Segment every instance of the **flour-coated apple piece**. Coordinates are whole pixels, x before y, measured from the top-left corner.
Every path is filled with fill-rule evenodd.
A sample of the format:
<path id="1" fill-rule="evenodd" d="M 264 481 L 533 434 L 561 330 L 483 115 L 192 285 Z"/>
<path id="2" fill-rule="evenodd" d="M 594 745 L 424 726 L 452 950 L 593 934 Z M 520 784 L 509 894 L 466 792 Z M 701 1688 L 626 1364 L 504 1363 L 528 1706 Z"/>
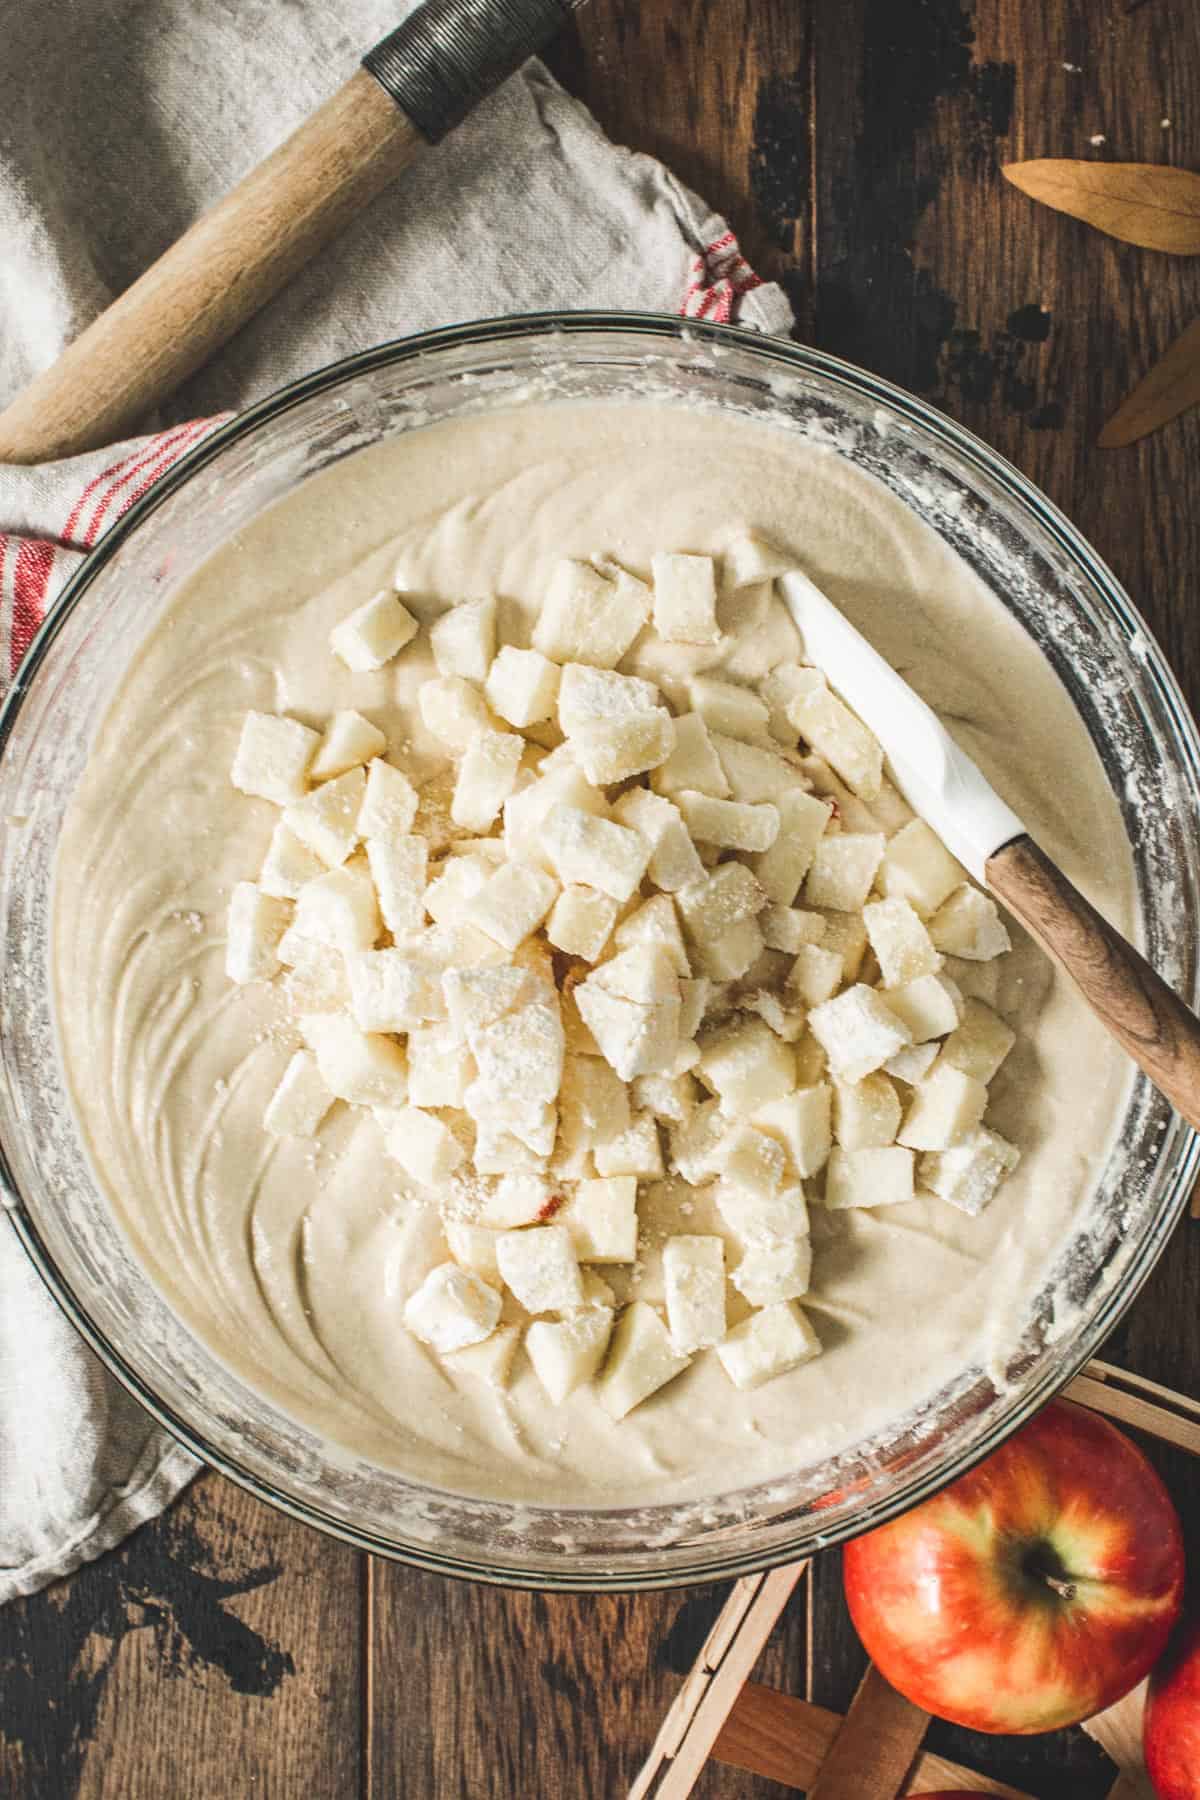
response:
<path id="1" fill-rule="evenodd" d="M 689 1366 L 690 1358 L 675 1349 L 666 1326 L 657 1311 L 646 1302 L 636 1300 L 621 1313 L 613 1334 L 607 1359 L 597 1383 L 597 1397 L 604 1408 L 616 1421 L 624 1418 L 636 1407 Z"/>
<path id="2" fill-rule="evenodd" d="M 486 1339 L 443 1356 L 446 1367 L 454 1373 L 465 1375 L 500 1390 L 508 1387 L 515 1354 L 520 1340 L 520 1326 L 515 1324 L 497 1327 Z"/>
<path id="3" fill-rule="evenodd" d="M 821 940 L 821 948 L 838 952 L 842 960 L 842 980 L 846 983 L 854 983 L 859 979 L 867 947 L 867 936 L 861 915 L 832 910 L 821 913 L 826 928 Z"/>
<path id="4" fill-rule="evenodd" d="M 439 970 L 421 958 L 410 956 L 398 948 L 351 952 L 345 958 L 351 993 L 351 1012 L 362 1032 L 398 1033 L 446 1017 Z"/>
<path id="5" fill-rule="evenodd" d="M 609 1308 L 591 1307 L 561 1321 L 533 1320 L 525 1330 L 525 1348 L 538 1378 L 550 1401 L 558 1406 L 575 1390 L 592 1379 L 603 1362 L 612 1332 L 613 1313 Z"/>
<path id="6" fill-rule="evenodd" d="M 418 706 L 424 726 L 440 743 L 456 754 L 463 754 L 481 732 L 496 729 L 495 721 L 478 686 L 459 676 L 428 678 L 418 689 Z"/>
<path id="7" fill-rule="evenodd" d="M 555 948 L 589 962 L 596 962 L 607 945 L 619 912 L 618 903 L 606 894 L 585 884 L 573 883 L 563 888 L 555 901 L 546 924 L 546 938 Z"/>
<path id="8" fill-rule="evenodd" d="M 756 1241 L 748 1245 L 730 1278 L 734 1286 L 750 1304 L 759 1307 L 797 1300 L 807 1293 L 810 1287 L 813 1255 L 810 1237 L 802 1236 L 788 1240 Z"/>
<path id="9" fill-rule="evenodd" d="M 749 687 L 708 675 L 695 675 L 687 683 L 691 709 L 702 718 L 711 733 L 720 733 L 743 742 L 760 741 L 766 736 L 769 713 L 766 705 Z"/>
<path id="10" fill-rule="evenodd" d="M 949 1148 L 975 1129 L 982 1119 L 987 1103 L 987 1088 L 983 1083 L 953 1067 L 935 1065 L 930 1074 L 915 1087 L 898 1136 L 898 1143 L 916 1150 L 937 1151 Z"/>
<path id="11" fill-rule="evenodd" d="M 895 896 L 867 903 L 862 914 L 869 941 L 879 963 L 884 987 L 889 989 L 901 987 L 918 979 L 935 975 L 942 968 L 942 956 L 933 943 L 922 919 L 907 900 Z"/>
<path id="12" fill-rule="evenodd" d="M 535 977 L 524 967 L 514 965 L 495 967 L 451 967 L 444 970 L 440 978 L 451 1024 L 461 1039 L 468 1040 L 475 1031 L 484 1028 L 535 997 Z"/>
<path id="13" fill-rule="evenodd" d="M 474 1223 L 496 1231 L 512 1231 L 547 1221 L 557 1212 L 562 1200 L 561 1186 L 545 1173 L 535 1170 L 514 1170 L 505 1173 L 484 1196 L 478 1208 Z"/>
<path id="14" fill-rule="evenodd" d="M 806 1178 L 816 1175 L 825 1165 L 832 1145 L 832 1088 L 827 1082 L 816 1081 L 757 1107 L 750 1115 L 751 1123 L 757 1128 L 778 1140 L 787 1154 L 790 1169 L 797 1177 Z"/>
<path id="15" fill-rule="evenodd" d="M 821 913 L 793 907 L 785 903 L 771 902 L 764 908 L 759 921 L 767 947 L 796 956 L 804 947 L 821 945 L 826 929 L 826 920 Z M 839 984 L 842 977 L 839 969 Z"/>
<path id="16" fill-rule="evenodd" d="M 558 881 L 545 871 L 529 864 L 512 861 L 497 867 L 480 889 L 463 903 L 462 914 L 463 919 L 509 951 L 515 951 L 545 920 L 560 891 Z"/>
<path id="17" fill-rule="evenodd" d="M 889 839 L 879 873 L 879 884 L 885 896 L 906 899 L 922 918 L 928 919 L 965 880 L 965 872 L 925 821 L 915 817 Z"/>
<path id="18" fill-rule="evenodd" d="M 787 1005 L 776 992 L 761 987 L 744 996 L 743 1001 L 744 1010 L 757 1014 L 784 1043 L 793 1044 L 802 1037 L 806 1029 L 807 1011 L 804 1005 Z"/>
<path id="19" fill-rule="evenodd" d="M 409 1298 L 404 1309 L 404 1321 L 409 1331 L 440 1354 L 451 1353 L 485 1340 L 498 1326 L 502 1305 L 501 1293 L 473 1273 L 451 1261 L 432 1269 L 420 1286 Z"/>
<path id="20" fill-rule="evenodd" d="M 388 1036 L 363 1032 L 351 1017 L 336 1013 L 303 1015 L 298 1023 L 303 1038 L 315 1055 L 322 1079 L 336 1097 L 352 1105 L 398 1109 L 407 1103 L 407 1060 L 404 1050 Z"/>
<path id="21" fill-rule="evenodd" d="M 573 661 L 562 668 L 557 704 L 559 726 L 568 738 L 584 728 L 597 723 L 633 719 L 663 709 L 661 692 L 654 682 Z"/>
<path id="22" fill-rule="evenodd" d="M 660 709 L 618 719 L 604 720 L 580 727 L 568 740 L 573 754 L 590 783 L 597 787 L 606 787 L 658 768 L 670 754 L 675 738 L 675 722 L 665 710 Z"/>
<path id="23" fill-rule="evenodd" d="M 601 1177 L 632 1177 L 644 1180 L 661 1179 L 665 1172 L 657 1126 L 652 1112 L 641 1112 L 635 1116 L 625 1132 L 593 1147 L 593 1156 L 597 1175 Z"/>
<path id="24" fill-rule="evenodd" d="M 963 1017 L 964 1001 L 961 991 L 953 980 L 943 972 L 923 976 L 900 987 L 886 989 L 884 996 L 889 1007 L 908 1027 L 914 1044 L 921 1044 L 953 1032 Z"/>
<path id="25" fill-rule="evenodd" d="M 899 1097 L 893 1084 L 885 1073 L 875 1072 L 856 1083 L 834 1082 L 833 1132 L 839 1145 L 849 1150 L 883 1147 L 894 1143 L 900 1126 L 902 1110 Z"/>
<path id="26" fill-rule="evenodd" d="M 668 1134 L 670 1166 L 690 1185 L 699 1186 L 716 1177 L 719 1168 L 718 1157 L 719 1149 L 728 1129 L 728 1120 L 722 1115 L 718 1100 L 706 1100 L 695 1106 L 685 1121 L 675 1126 Z"/>
<path id="27" fill-rule="evenodd" d="M 675 893 L 690 883 L 703 880 L 705 870 L 677 807 L 671 800 L 646 788 L 633 787 L 618 797 L 612 808 L 612 816 L 619 823 L 639 832 L 652 846 L 647 872 L 652 883 L 664 892 Z"/>
<path id="28" fill-rule="evenodd" d="M 726 1330 L 724 1243 L 718 1235 L 678 1234 L 668 1238 L 663 1248 L 662 1258 L 668 1326 L 673 1350 L 685 1356 L 715 1345 L 724 1338 Z"/>
<path id="29" fill-rule="evenodd" d="M 815 908 L 827 908 L 850 913 L 861 912 L 866 903 L 885 851 L 886 841 L 882 834 L 840 832 L 832 835 L 826 834 L 817 843 L 803 888 L 804 905 Z"/>
<path id="30" fill-rule="evenodd" d="M 286 970 L 280 984 L 289 1013 L 294 1019 L 309 1013 L 350 1011 L 350 992 L 342 954 L 329 946 L 299 937 L 292 925 L 280 940 L 278 955 Z"/>
<path id="31" fill-rule="evenodd" d="M 525 1005 L 472 1032 L 471 1047 L 479 1072 L 479 1079 L 499 1095 L 513 1095 L 534 1103 L 557 1100 L 562 1078 L 565 1044 L 557 1002 L 551 1005 L 541 1001 Z"/>
<path id="32" fill-rule="evenodd" d="M 996 1012 L 979 998 L 969 997 L 962 1002 L 961 1021 L 946 1038 L 941 1051 L 941 1062 L 987 1084 L 992 1080 L 1014 1045 L 1016 1034 Z"/>
<path id="33" fill-rule="evenodd" d="M 320 743 L 320 734 L 289 717 L 250 711 L 245 716 L 230 773 L 231 784 L 245 795 L 264 798 L 280 806 L 286 806 L 302 797 L 307 791 L 309 766 Z"/>
<path id="34" fill-rule="evenodd" d="M 757 1199 L 769 1199 L 779 1192 L 784 1183 L 788 1162 L 783 1146 L 772 1136 L 750 1125 L 735 1124 L 720 1144 L 717 1155 L 718 1170 L 726 1184 Z"/>
<path id="35" fill-rule="evenodd" d="M 716 1204 L 724 1222 L 737 1236 L 744 1245 L 775 1244 L 809 1236 L 810 1224 L 806 1197 L 801 1184 L 794 1183 L 768 1195 L 755 1194 L 721 1180 L 716 1187 Z"/>
<path id="36" fill-rule="evenodd" d="M 292 910 L 288 901 L 268 894 L 253 882 L 243 881 L 235 884 L 231 894 L 227 917 L 225 968 L 229 979 L 241 986 L 257 980 L 270 980 L 281 969 L 278 946 L 292 919 Z"/>
<path id="37" fill-rule="evenodd" d="M 372 722 L 352 708 L 335 712 L 327 727 L 309 766 L 309 779 L 314 782 L 325 781 L 381 756 L 387 749 L 387 738 Z"/>
<path id="38" fill-rule="evenodd" d="M 381 913 L 388 930 L 397 938 L 408 932 L 421 929 L 425 924 L 427 879 L 427 843 L 421 836 L 369 837 L 366 842 L 365 850 Z"/>
<path id="39" fill-rule="evenodd" d="M 691 978 L 691 968 L 674 901 L 668 894 L 657 894 L 644 902 L 616 926 L 614 941 L 619 951 L 640 947 L 653 947 L 667 956 L 676 976 L 686 980 Z"/>
<path id="40" fill-rule="evenodd" d="M 481 1176 L 502 1176 L 518 1173 L 540 1173 L 545 1171 L 547 1158 L 532 1151 L 502 1125 L 478 1120 L 472 1160 L 476 1173 Z"/>
<path id="41" fill-rule="evenodd" d="M 705 977 L 714 983 L 727 983 L 741 979 L 757 962 L 766 946 L 756 918 L 746 917 L 717 937 L 707 940 L 695 949 L 694 961 Z"/>
<path id="42" fill-rule="evenodd" d="M 543 824 L 553 808 L 561 803 L 598 817 L 607 817 L 607 808 L 603 794 L 591 785 L 578 765 L 572 759 L 542 773 L 529 785 L 514 792 L 504 805 L 504 844 L 509 857 L 535 863 L 553 872 L 554 866 L 543 843 Z"/>
<path id="43" fill-rule="evenodd" d="M 750 852 L 765 852 L 775 842 L 780 830 L 780 815 L 775 805 L 769 803 L 753 804 L 715 798 L 700 792 L 685 789 L 676 797 L 685 824 L 694 840 L 721 848 Z"/>
<path id="44" fill-rule="evenodd" d="M 938 949 L 967 961 L 984 962 L 992 960 L 1012 949 L 1009 934 L 994 900 L 974 887 L 963 885 L 944 902 L 929 921 L 929 935 Z"/>
<path id="45" fill-rule="evenodd" d="M 795 1056 L 790 1047 L 780 1041 L 762 1020 L 744 1018 L 713 1033 L 704 1043 L 697 1073 L 706 1085 L 718 1095 L 726 1117 L 741 1118 L 795 1089 Z"/>
<path id="46" fill-rule="evenodd" d="M 843 957 L 836 949 L 828 948 L 821 944 L 802 944 L 796 955 L 787 979 L 787 989 L 809 1009 L 823 1004 L 836 994 L 843 981 Z"/>
<path id="47" fill-rule="evenodd" d="M 656 1118 L 672 1124 L 682 1124 L 691 1117 L 699 1102 L 699 1094 L 695 1082 L 689 1074 L 675 1077 L 659 1075 L 637 1077 L 630 1086 L 632 1105 L 640 1112 L 652 1114 Z"/>
<path id="48" fill-rule="evenodd" d="M 409 1105 L 398 1111 L 385 1135 L 385 1149 L 414 1181 L 425 1187 L 434 1188 L 442 1186 L 465 1160 L 465 1151 L 460 1141 L 444 1122 L 434 1113 Z"/>
<path id="49" fill-rule="evenodd" d="M 693 1041 L 706 1015 L 713 985 L 711 980 L 704 975 L 679 981 L 681 1006 L 678 1030 L 681 1042 Z"/>
<path id="50" fill-rule="evenodd" d="M 926 1153 L 920 1159 L 917 1172 L 919 1184 L 970 1216 L 977 1216 L 990 1204 L 1003 1181 L 1014 1171 L 1021 1157 L 1017 1148 L 995 1132 L 979 1125 L 946 1149 Z"/>
<path id="51" fill-rule="evenodd" d="M 423 891 L 422 907 L 437 924 L 451 927 L 464 919 L 466 905 L 483 888 L 496 869 L 492 860 L 475 854 L 446 856 Z"/>
<path id="52" fill-rule="evenodd" d="M 456 602 L 431 625 L 429 635 L 434 661 L 442 677 L 457 677 L 481 684 L 486 680 L 496 652 L 496 600 L 491 596 Z"/>
<path id="53" fill-rule="evenodd" d="M 271 1135 L 310 1138 L 315 1136 L 335 1097 L 322 1079 L 316 1059 L 309 1050 L 298 1050 L 291 1058 L 264 1114 L 264 1127 Z"/>
<path id="54" fill-rule="evenodd" d="M 769 901 L 791 908 L 810 869 L 831 817 L 831 806 L 822 798 L 795 788 L 780 796 L 775 804 L 779 819 L 778 836 L 768 849 L 751 859 L 750 865 Z"/>
<path id="55" fill-rule="evenodd" d="M 629 900 L 637 890 L 649 862 L 651 846 L 640 833 L 561 801 L 553 806 L 542 823 L 542 846 L 562 884 L 573 882 L 596 887 L 621 903 Z"/>
<path id="56" fill-rule="evenodd" d="M 354 951 L 369 949 L 379 936 L 381 925 L 375 889 L 366 860 L 355 859 L 344 867 L 331 870 L 303 886 L 295 902 L 295 928 L 299 936 L 325 944 L 346 954 Z"/>
<path id="57" fill-rule="evenodd" d="M 615 668 L 647 621 L 652 597 L 643 583 L 622 571 L 611 581 L 589 564 L 562 558 L 553 569 L 533 633 L 533 647 L 548 658 L 562 664 L 577 662 L 600 668 Z"/>
<path id="58" fill-rule="evenodd" d="M 894 1145 L 853 1150 L 836 1147 L 831 1151 L 827 1165 L 824 1204 L 827 1209 L 871 1208 L 907 1202 L 914 1198 L 914 1157 L 911 1148 Z"/>
<path id="59" fill-rule="evenodd" d="M 369 673 L 380 669 L 417 635 L 418 623 L 393 590 L 382 590 L 349 614 L 331 631 L 329 640 L 332 651 L 354 673 Z"/>
<path id="60" fill-rule="evenodd" d="M 906 1046 L 894 1054 L 883 1067 L 883 1072 L 912 1086 L 923 1080 L 938 1057 L 941 1046 L 935 1039 L 926 1042 Z"/>
<path id="61" fill-rule="evenodd" d="M 520 1304 L 530 1313 L 573 1313 L 582 1307 L 582 1288 L 578 1261 L 570 1232 L 559 1223 L 502 1233 L 497 1242 L 497 1261 L 503 1281 Z"/>
<path id="62" fill-rule="evenodd" d="M 879 993 L 861 982 L 813 1009 L 809 1016 L 809 1027 L 826 1053 L 831 1071 L 836 1078 L 851 1082 L 859 1081 L 881 1067 L 898 1050 L 911 1041 L 911 1030 Z"/>
<path id="63" fill-rule="evenodd" d="M 325 782 L 288 806 L 283 815 L 284 824 L 331 869 L 345 863 L 359 841 L 358 822 L 366 788 L 366 774 L 362 767 L 354 767 L 343 774 Z"/>
<path id="64" fill-rule="evenodd" d="M 712 729 L 710 735 L 734 799 L 748 803 L 770 802 L 777 803 L 781 796 L 807 786 L 807 781 L 796 761 L 788 761 L 777 749 L 746 743 L 735 737 Z"/>
<path id="65" fill-rule="evenodd" d="M 453 823 L 466 830 L 483 833 L 491 828 L 514 789 L 524 747 L 523 739 L 515 733 L 486 730 L 475 735 L 462 756 L 451 802 L 451 816 Z"/>
<path id="66" fill-rule="evenodd" d="M 409 1098 L 413 1105 L 428 1108 L 463 1108 L 467 1089 L 475 1078 L 475 1064 L 468 1048 L 448 1021 L 410 1026 L 408 1034 L 409 1076 Z"/>
<path id="67" fill-rule="evenodd" d="M 716 1353 L 730 1379 L 738 1389 L 751 1390 L 813 1359 L 821 1353 L 820 1341 L 806 1316 L 793 1300 L 762 1307 L 733 1328 L 716 1348 Z"/>
<path id="68" fill-rule="evenodd" d="M 644 1003 L 611 993 L 591 979 L 575 987 L 574 998 L 584 1021 L 591 1030 L 603 1056 L 622 1081 L 629 1082 L 639 1074 L 672 1073 L 679 1041 L 678 1028 L 681 1006 L 678 995 Z"/>
<path id="69" fill-rule="evenodd" d="M 723 581 L 726 588 L 733 589 L 765 582 L 771 582 L 797 566 L 795 557 L 758 532 L 744 531 L 732 538 L 723 552 Z"/>
<path id="70" fill-rule="evenodd" d="M 498 650 L 490 666 L 484 686 L 486 699 L 493 712 L 512 726 L 523 729 L 554 717 L 557 705 L 561 670 L 559 666 L 534 649 L 521 649 L 506 644 Z"/>
<path id="71" fill-rule="evenodd" d="M 771 737 L 790 751 L 797 748 L 799 732 L 790 715 L 791 702 L 807 692 L 804 680 L 804 672 L 795 662 L 781 662 L 756 681 L 756 691 L 768 710 L 768 730 Z"/>
<path id="72" fill-rule="evenodd" d="M 816 669 L 805 668 L 798 671 L 800 679 L 793 682 L 787 709 L 789 719 L 805 742 L 827 761 L 855 795 L 868 803 L 879 794 L 882 781 L 883 752 L 879 743 L 870 732 L 829 688 L 824 675 Z"/>
<path id="73" fill-rule="evenodd" d="M 419 802 L 417 790 L 403 771 L 385 762 L 377 755 L 367 766 L 365 791 L 357 821 L 358 836 L 363 839 L 403 837 L 411 833 Z"/>
<path id="74" fill-rule="evenodd" d="M 290 830 L 281 817 L 275 825 L 258 879 L 258 885 L 264 893 L 280 899 L 295 899 L 301 887 L 324 872 L 325 864 Z"/>
<path id="75" fill-rule="evenodd" d="M 540 1157 L 547 1158 L 554 1149 L 558 1130 L 558 1108 L 554 1102 L 513 1093 L 498 1093 L 495 1088 L 475 1078 L 464 1089 L 462 1105 L 477 1125 L 494 1125 L 505 1130 Z"/>
<path id="76" fill-rule="evenodd" d="M 579 1261 L 585 1263 L 632 1263 L 637 1256 L 637 1178 L 631 1174 L 581 1179 L 563 1210 L 560 1220 L 571 1237 Z"/>
<path id="77" fill-rule="evenodd" d="M 704 720 L 695 712 L 682 714 L 675 719 L 675 742 L 669 757 L 651 773 L 650 782 L 652 789 L 662 797 L 675 798 L 685 792 L 697 792 L 717 798 L 728 798 L 730 790 Z"/>
<path id="78" fill-rule="evenodd" d="M 766 901 L 764 890 L 750 869 L 736 859 L 717 865 L 711 873 L 680 891 L 675 900 L 690 937 L 701 944 L 720 939 L 728 930 L 761 911 Z"/>
<path id="79" fill-rule="evenodd" d="M 654 592 L 653 605 L 653 623 L 658 636 L 667 641 L 703 645 L 716 644 L 720 637 L 716 616 L 716 579 L 713 559 L 707 556 L 678 553 L 657 553 L 652 559 Z"/>
<path id="80" fill-rule="evenodd" d="M 588 978 L 588 984 L 623 998 L 643 1003 L 650 1003 L 679 997 L 679 980 L 672 953 L 660 944 L 649 942 L 637 942 L 620 951 L 596 967 Z"/>
<path id="81" fill-rule="evenodd" d="M 628 1087 L 604 1058 L 589 1055 L 570 1055 L 565 1062 L 561 1089 L 562 1129 L 572 1131 L 589 1147 L 621 1136 L 629 1129 L 632 1119 Z"/>

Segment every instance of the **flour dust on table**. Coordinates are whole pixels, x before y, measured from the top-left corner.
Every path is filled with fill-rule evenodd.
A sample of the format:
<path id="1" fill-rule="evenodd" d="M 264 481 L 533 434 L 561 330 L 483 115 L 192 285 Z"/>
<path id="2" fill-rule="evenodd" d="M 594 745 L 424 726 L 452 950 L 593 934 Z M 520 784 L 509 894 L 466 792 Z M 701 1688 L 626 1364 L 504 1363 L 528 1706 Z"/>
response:
<path id="1" fill-rule="evenodd" d="M 1064 870 L 1124 930 L 1133 925 L 1132 866 L 1118 811 L 1082 722 L 1041 653 L 930 529 L 868 476 L 775 428 L 652 403 L 560 404 L 430 428 L 348 458 L 251 523 L 188 580 L 140 649 L 100 729 L 62 837 L 56 883 L 55 978 L 65 1062 L 95 1170 L 137 1255 L 185 1323 L 247 1382 L 332 1442 L 418 1480 L 476 1496 L 563 1505 L 667 1502 L 773 1478 L 888 1427 L 970 1366 L 1003 1367 L 1104 1164 L 1130 1079 L 1129 1067 L 1034 946 L 977 889 L 890 784 L 873 739 L 810 667 L 772 583 L 785 567 L 803 567 L 937 710 Z"/>

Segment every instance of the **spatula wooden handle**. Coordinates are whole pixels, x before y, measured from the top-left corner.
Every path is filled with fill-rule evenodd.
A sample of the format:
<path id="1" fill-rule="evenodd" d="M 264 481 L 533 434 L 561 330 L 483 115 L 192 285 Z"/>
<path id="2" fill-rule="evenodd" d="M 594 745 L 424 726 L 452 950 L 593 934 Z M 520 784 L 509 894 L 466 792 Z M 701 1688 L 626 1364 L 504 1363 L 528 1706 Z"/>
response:
<path id="1" fill-rule="evenodd" d="M 994 854 L 985 866 L 987 885 L 1078 985 L 1091 1010 L 1189 1124 L 1200 1129 L 1200 1021 L 1145 960 L 1093 907 L 1029 838 L 1022 835 Z"/>
<path id="2" fill-rule="evenodd" d="M 0 415 L 0 461 L 28 463 L 97 447 L 138 422 L 213 354 L 407 165 L 425 139 L 371 75 L 360 69 L 277 149 L 206 213 Z"/>

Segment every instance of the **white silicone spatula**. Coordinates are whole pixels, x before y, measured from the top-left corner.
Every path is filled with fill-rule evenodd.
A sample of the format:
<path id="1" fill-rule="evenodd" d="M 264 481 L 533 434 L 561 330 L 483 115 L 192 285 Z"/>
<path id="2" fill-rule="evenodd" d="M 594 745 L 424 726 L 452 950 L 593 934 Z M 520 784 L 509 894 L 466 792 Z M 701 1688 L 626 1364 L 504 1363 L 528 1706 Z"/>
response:
<path id="1" fill-rule="evenodd" d="M 1037 845 L 929 707 L 805 575 L 797 571 L 782 576 L 779 589 L 802 635 L 805 660 L 822 671 L 833 688 L 881 742 L 897 783 L 910 805 L 938 834 L 976 880 L 991 890 L 1074 980 L 1093 1013 L 1186 1120 L 1200 1129 L 1200 1021 L 1132 946 L 1104 920 Z"/>

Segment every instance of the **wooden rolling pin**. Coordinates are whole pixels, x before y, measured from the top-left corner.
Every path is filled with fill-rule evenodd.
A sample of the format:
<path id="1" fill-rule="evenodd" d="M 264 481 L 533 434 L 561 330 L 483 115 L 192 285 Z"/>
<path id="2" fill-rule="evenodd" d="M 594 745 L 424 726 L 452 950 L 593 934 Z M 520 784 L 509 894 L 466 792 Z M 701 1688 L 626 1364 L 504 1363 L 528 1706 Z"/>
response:
<path id="1" fill-rule="evenodd" d="M 435 143 L 554 34 L 581 0 L 429 0 L 363 58 L 362 68 L 283 144 L 202 217 L 0 414 L 0 461 L 29 463 L 76 453 L 106 443 L 140 421 L 198 369 L 407 166 L 425 143 Z"/>

